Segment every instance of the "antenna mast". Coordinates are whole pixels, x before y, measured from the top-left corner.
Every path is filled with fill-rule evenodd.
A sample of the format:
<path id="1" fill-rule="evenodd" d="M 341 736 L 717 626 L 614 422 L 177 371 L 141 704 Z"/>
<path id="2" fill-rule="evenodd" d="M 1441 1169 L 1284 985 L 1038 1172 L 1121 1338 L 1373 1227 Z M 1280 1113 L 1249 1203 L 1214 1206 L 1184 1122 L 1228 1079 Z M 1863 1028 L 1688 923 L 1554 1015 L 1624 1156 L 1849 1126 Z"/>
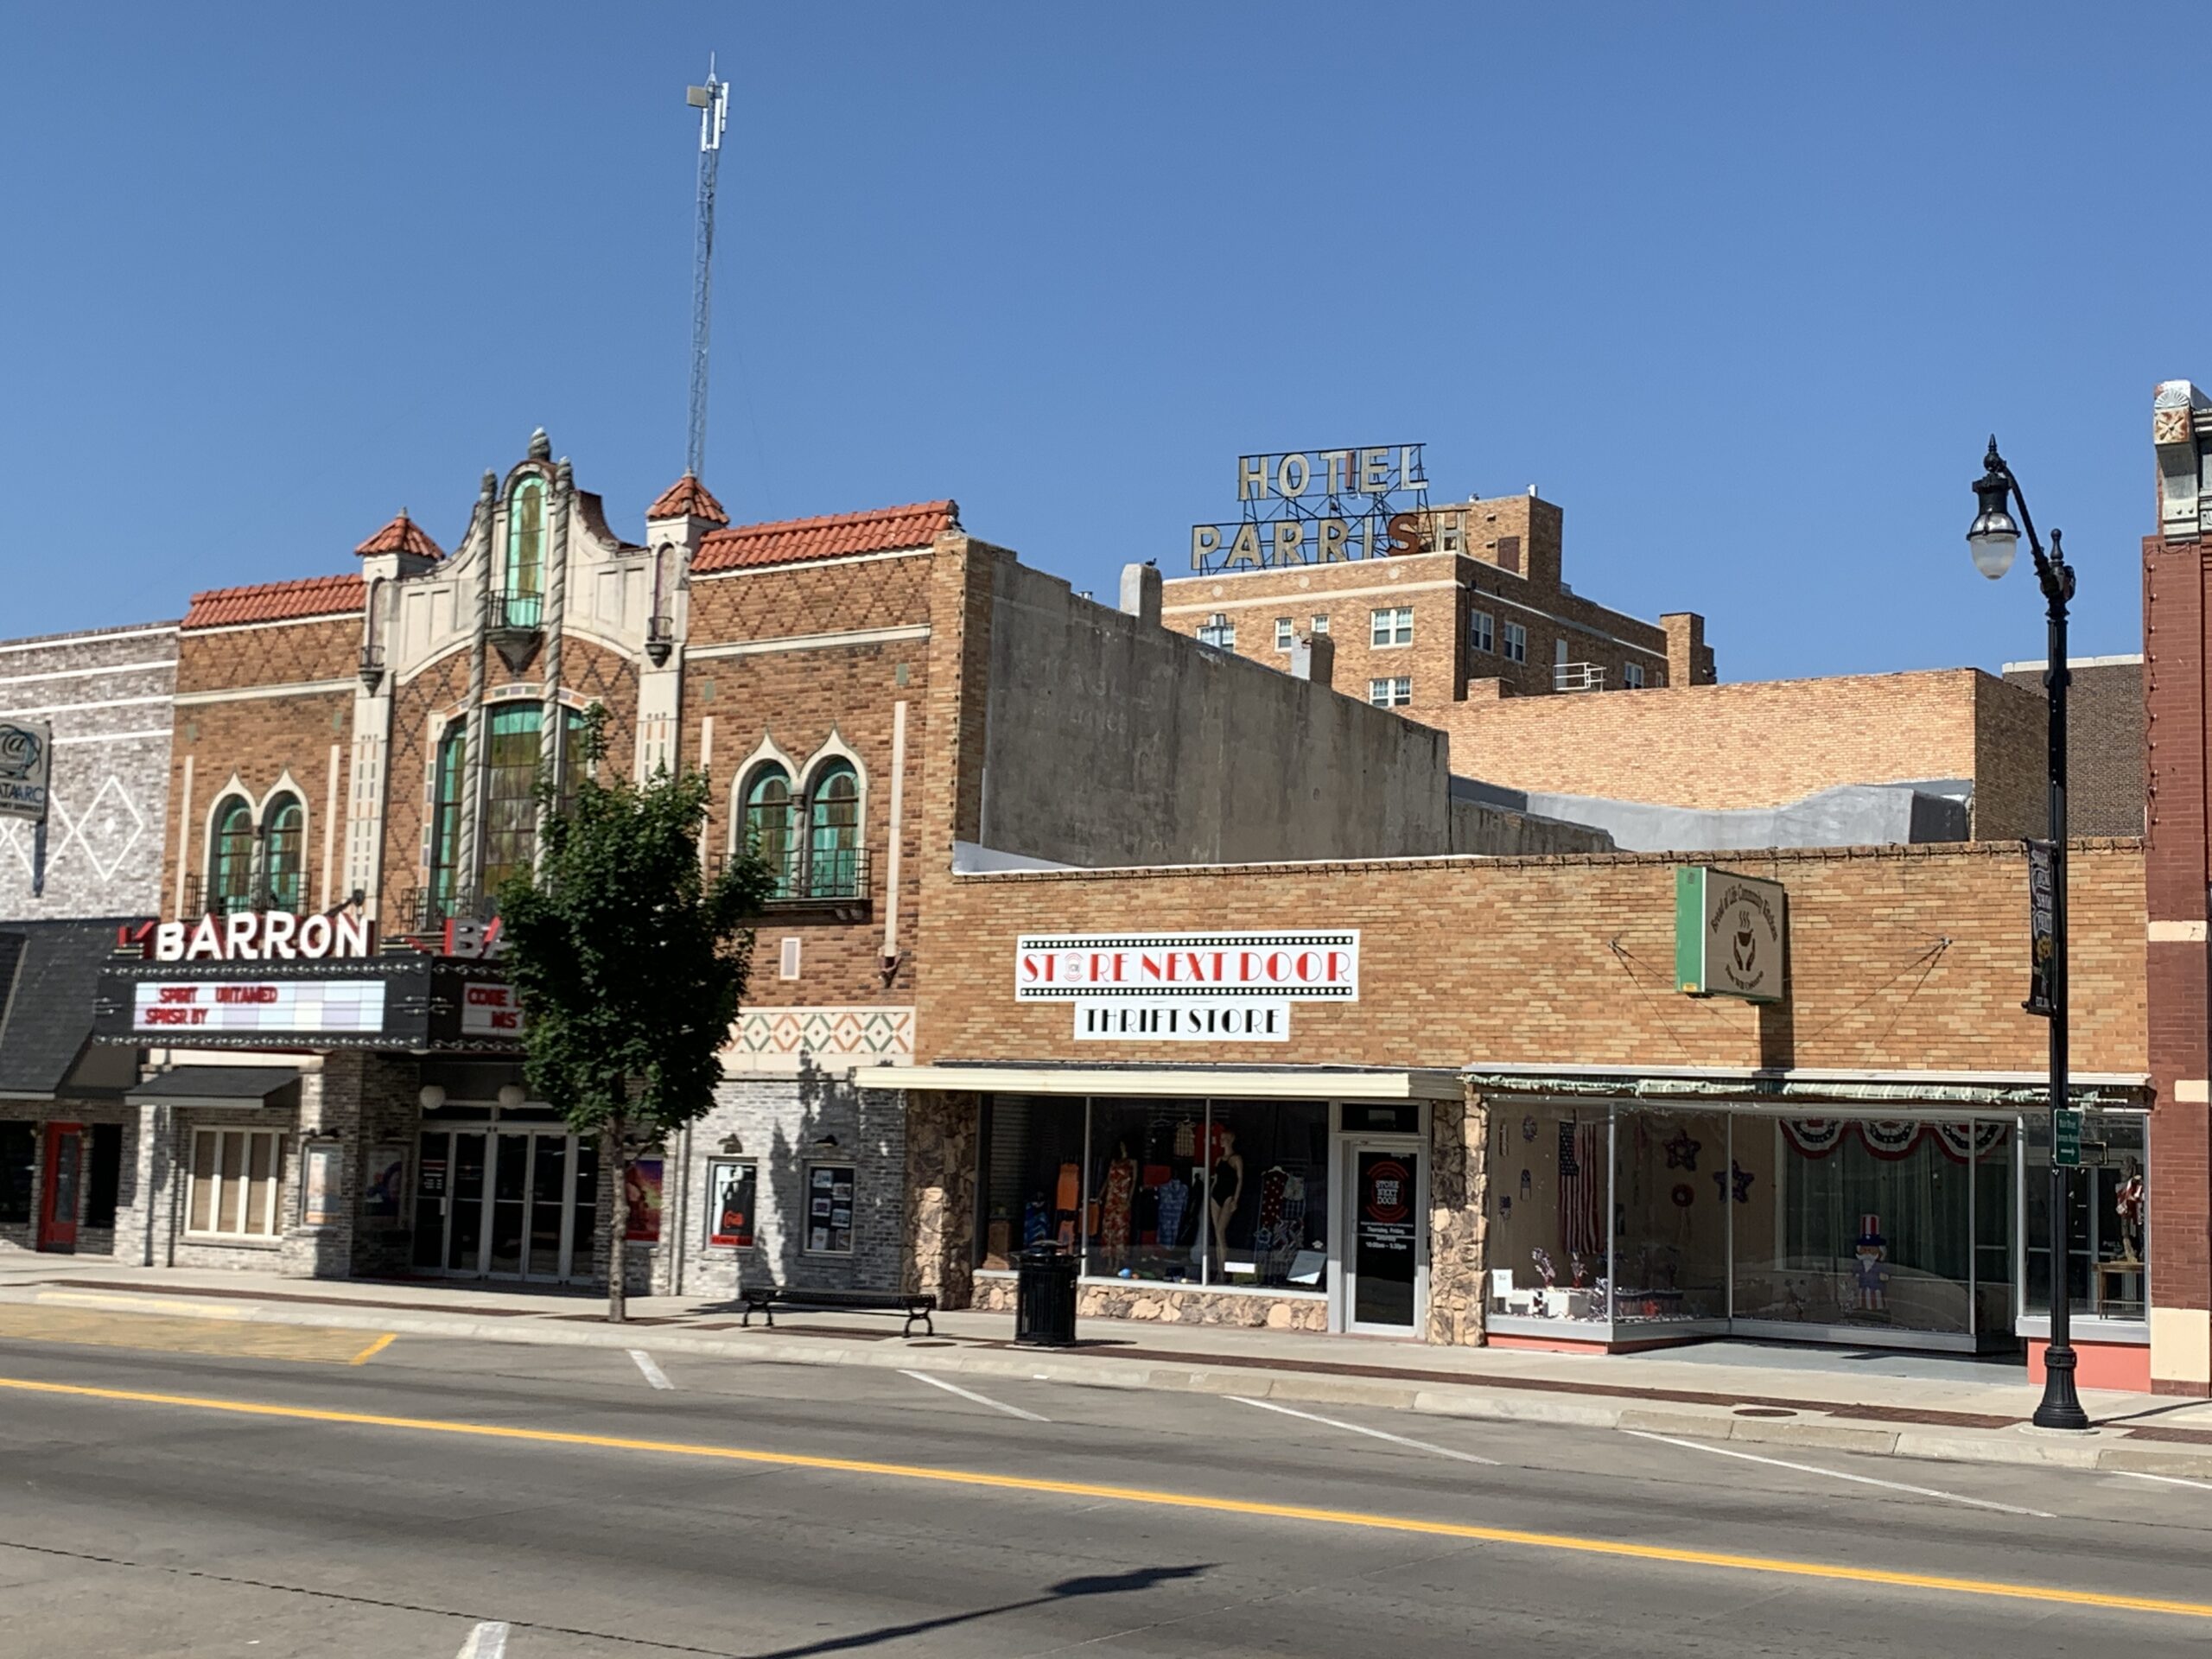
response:
<path id="1" fill-rule="evenodd" d="M 709 378 L 711 270 L 715 196 L 720 150 L 727 118 L 728 85 L 717 78 L 712 56 L 706 85 L 687 86 L 686 105 L 701 111 L 695 256 L 695 274 L 686 471 L 694 477 L 702 477 Z"/>

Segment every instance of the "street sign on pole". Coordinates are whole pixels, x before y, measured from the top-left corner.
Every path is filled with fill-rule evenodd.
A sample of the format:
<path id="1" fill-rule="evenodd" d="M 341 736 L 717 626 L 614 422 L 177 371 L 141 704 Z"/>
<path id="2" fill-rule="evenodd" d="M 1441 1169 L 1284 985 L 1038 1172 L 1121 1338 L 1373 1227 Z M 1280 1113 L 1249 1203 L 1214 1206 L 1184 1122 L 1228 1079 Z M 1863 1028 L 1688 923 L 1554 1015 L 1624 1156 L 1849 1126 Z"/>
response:
<path id="1" fill-rule="evenodd" d="M 2068 1168 L 2079 1167 L 2082 1162 L 2082 1141 L 2084 1112 L 2082 1109 L 2059 1108 L 2053 1110 L 2053 1161 L 2056 1166 Z"/>

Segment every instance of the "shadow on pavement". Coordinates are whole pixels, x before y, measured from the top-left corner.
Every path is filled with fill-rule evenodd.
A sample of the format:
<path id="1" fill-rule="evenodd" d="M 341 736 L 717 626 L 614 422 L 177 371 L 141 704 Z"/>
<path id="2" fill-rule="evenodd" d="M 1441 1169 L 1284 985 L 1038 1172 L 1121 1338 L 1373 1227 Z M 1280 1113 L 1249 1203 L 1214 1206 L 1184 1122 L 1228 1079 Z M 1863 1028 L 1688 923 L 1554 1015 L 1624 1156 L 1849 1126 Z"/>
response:
<path id="1" fill-rule="evenodd" d="M 1211 1569 L 1213 1563 L 1179 1567 L 1144 1567 L 1117 1574 L 1102 1574 L 1068 1579 L 1052 1586 L 1042 1595 L 970 1611 L 891 1626 L 753 1656 L 753 1659 L 793 1659 L 856 1650 L 969 1623 L 1004 1613 L 1040 1607 L 1073 1598 L 1143 1591 L 1165 1582 L 1196 1577 Z"/>

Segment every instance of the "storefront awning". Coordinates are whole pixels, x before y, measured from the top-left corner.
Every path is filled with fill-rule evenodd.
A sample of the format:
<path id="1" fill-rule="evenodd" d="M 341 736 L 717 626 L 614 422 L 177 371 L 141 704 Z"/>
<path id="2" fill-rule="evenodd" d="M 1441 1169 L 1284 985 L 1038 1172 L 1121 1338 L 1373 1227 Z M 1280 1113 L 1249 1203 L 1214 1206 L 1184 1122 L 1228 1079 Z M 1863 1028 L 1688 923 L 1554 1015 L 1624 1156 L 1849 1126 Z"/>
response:
<path id="1" fill-rule="evenodd" d="M 184 1065 L 151 1077 L 124 1095 L 129 1103 L 194 1107 L 253 1108 L 268 1105 L 281 1093 L 296 1084 L 301 1074 L 296 1067 Z"/>
<path id="2" fill-rule="evenodd" d="M 2048 1079 L 2036 1073 L 1854 1072 L 1818 1070 L 1683 1068 L 1668 1072 L 1599 1067 L 1496 1065 L 1468 1068 L 1460 1076 L 1476 1091 L 1559 1096 L 1885 1104 L 1941 1103 L 2024 1109 L 2049 1103 Z M 2076 1107 L 2140 1107 L 2148 1102 L 2151 1080 L 2143 1074 L 2075 1073 L 2069 1079 L 2069 1099 Z"/>
<path id="3" fill-rule="evenodd" d="M 852 1076 L 856 1086 L 866 1089 L 1039 1095 L 1279 1099 L 1453 1100 L 1464 1091 L 1457 1073 L 1440 1070 L 1377 1070 L 1324 1067 L 1104 1066 L 945 1065 L 861 1067 Z"/>
<path id="4" fill-rule="evenodd" d="M 116 921 L 13 922 L 0 929 L 0 1098 L 50 1099 L 63 1092 L 92 1036 L 93 989 L 114 948 Z"/>

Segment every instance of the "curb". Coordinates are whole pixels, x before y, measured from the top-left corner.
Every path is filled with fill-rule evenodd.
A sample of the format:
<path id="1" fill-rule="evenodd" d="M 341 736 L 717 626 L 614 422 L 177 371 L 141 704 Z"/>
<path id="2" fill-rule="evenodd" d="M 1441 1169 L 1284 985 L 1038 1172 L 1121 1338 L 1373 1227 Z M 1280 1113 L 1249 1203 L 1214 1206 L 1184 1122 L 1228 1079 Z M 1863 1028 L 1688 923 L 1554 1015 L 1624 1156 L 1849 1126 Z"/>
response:
<path id="1" fill-rule="evenodd" d="M 238 1323 L 390 1332 L 398 1335 L 537 1346 L 649 1351 L 732 1362 L 938 1372 L 1102 1388 L 1242 1396 L 1318 1405 L 1355 1406 L 1479 1421 L 1602 1429 L 1933 1461 L 2035 1465 L 2212 1480 L 2212 1451 L 2130 1441 L 2125 1429 L 2095 1429 L 2075 1440 L 2034 1437 L 2022 1426 L 1980 1433 L 1907 1425 L 1894 1428 L 1826 1420 L 1824 1406 L 1807 1405 L 1803 1418 L 1738 1418 L 1720 1407 L 1655 1408 L 1637 1402 L 1527 1390 L 1414 1383 L 1304 1372 L 1163 1365 L 1153 1360 L 1062 1359 L 1048 1351 L 954 1351 L 812 1344 L 772 1350 L 658 1326 L 551 1326 L 542 1321 L 470 1319 L 325 1305 L 313 1306 L 162 1298 L 158 1290 L 58 1291 L 0 1286 L 0 1304 L 99 1309 Z"/>

